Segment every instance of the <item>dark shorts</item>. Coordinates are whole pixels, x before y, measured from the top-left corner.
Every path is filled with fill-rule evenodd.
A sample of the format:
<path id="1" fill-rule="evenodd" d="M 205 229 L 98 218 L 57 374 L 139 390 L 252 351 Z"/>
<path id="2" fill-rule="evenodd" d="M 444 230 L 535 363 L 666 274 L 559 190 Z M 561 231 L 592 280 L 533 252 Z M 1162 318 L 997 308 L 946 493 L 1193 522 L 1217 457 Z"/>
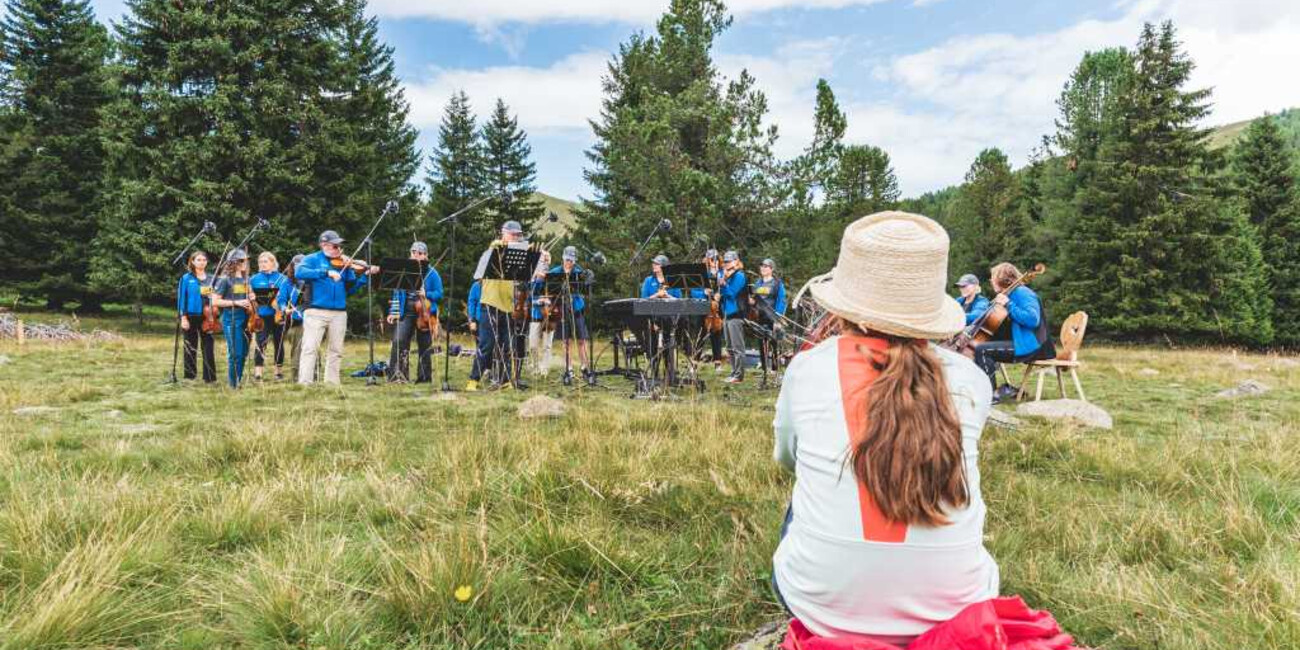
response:
<path id="1" fill-rule="evenodd" d="M 562 319 L 559 329 L 559 335 L 562 340 L 573 338 L 575 333 L 578 340 L 589 341 L 590 337 L 583 313 L 576 313 L 571 323 L 568 318 Z"/>

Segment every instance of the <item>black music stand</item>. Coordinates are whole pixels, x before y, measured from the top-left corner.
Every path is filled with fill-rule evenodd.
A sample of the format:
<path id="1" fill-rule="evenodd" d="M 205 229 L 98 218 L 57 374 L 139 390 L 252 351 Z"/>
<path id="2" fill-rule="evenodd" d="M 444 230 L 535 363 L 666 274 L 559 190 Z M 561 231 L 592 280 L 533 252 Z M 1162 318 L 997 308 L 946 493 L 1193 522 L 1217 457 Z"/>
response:
<path id="1" fill-rule="evenodd" d="M 485 270 L 483 279 L 507 281 L 517 283 L 530 283 L 541 259 L 541 249 L 525 242 L 513 242 L 494 247 Z M 522 360 L 518 358 L 518 342 L 512 315 L 507 313 L 508 324 L 505 343 L 510 352 L 508 359 L 504 354 L 497 354 L 493 357 L 505 360 L 508 364 L 506 373 L 515 389 L 523 389 L 520 379 Z M 502 338 L 499 333 L 494 338 L 498 348 L 497 353 L 501 352 Z M 527 312 L 525 322 L 522 326 L 526 326 Z"/>
<path id="2" fill-rule="evenodd" d="M 573 381 L 571 348 L 573 340 L 576 336 L 577 315 L 573 308 L 573 297 L 583 295 L 583 288 L 585 284 L 582 273 L 576 268 L 572 271 L 567 273 L 562 270 L 547 273 L 544 280 L 544 293 L 554 300 L 556 296 L 560 297 L 562 325 L 562 333 L 566 332 L 570 335 L 565 338 L 565 370 L 561 383 L 566 386 L 572 385 Z"/>
<path id="3" fill-rule="evenodd" d="M 381 290 L 394 291 L 401 290 L 411 292 L 418 292 L 423 285 L 423 280 L 428 268 L 427 263 L 418 260 L 399 258 L 380 259 L 376 264 L 382 269 L 379 275 L 377 288 Z"/>
<path id="4" fill-rule="evenodd" d="M 666 286 L 670 289 L 678 289 L 683 299 L 690 299 L 692 290 L 708 288 L 709 284 L 707 266 L 702 263 L 679 263 L 666 265 L 663 269 Z M 665 344 L 665 352 L 667 352 L 668 382 L 669 387 L 679 387 L 683 385 L 677 380 L 676 373 L 677 360 L 678 334 L 683 334 L 680 321 L 681 317 L 673 317 L 671 325 L 668 329 Z M 696 365 L 693 358 L 693 345 L 687 356 L 691 376 L 689 381 L 700 391 L 704 385 L 698 378 Z"/>

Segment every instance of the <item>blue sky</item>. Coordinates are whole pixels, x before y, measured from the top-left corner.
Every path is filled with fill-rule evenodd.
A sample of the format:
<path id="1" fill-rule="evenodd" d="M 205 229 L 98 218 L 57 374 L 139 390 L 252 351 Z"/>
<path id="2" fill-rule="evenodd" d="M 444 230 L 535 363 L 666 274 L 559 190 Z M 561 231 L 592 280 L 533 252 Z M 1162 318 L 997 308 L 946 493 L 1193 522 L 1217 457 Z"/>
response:
<path id="1" fill-rule="evenodd" d="M 780 127 L 779 155 L 792 157 L 809 142 L 815 81 L 823 77 L 829 80 L 849 118 L 848 140 L 882 146 L 891 155 L 905 196 L 957 183 L 981 148 L 999 146 L 1019 165 L 1052 127 L 1055 99 L 1069 72 L 1086 50 L 1134 43 L 1142 21 L 1173 18 L 1198 67 L 1194 83 L 1215 88 L 1216 110 L 1209 123 L 1234 121 L 1300 104 L 1300 84 L 1280 82 L 1278 63 L 1300 60 L 1300 3 L 1287 0 L 1122 0 L 1115 2 L 1061 2 L 1017 0 L 732 0 L 735 24 L 719 41 L 716 54 L 719 69 L 731 77 L 748 68 L 770 99 L 770 121 Z M 505 99 L 530 134 L 541 191 L 571 199 L 590 193 L 582 178 L 584 151 L 593 141 L 586 120 L 598 111 L 600 77 L 611 54 L 633 31 L 650 29 L 668 0 L 371 0 L 371 12 L 380 17 L 383 38 L 392 46 L 412 109 L 411 122 L 422 131 L 419 145 L 426 153 L 432 149 L 442 108 L 451 92 L 464 88 L 480 115 L 486 115 L 498 96 Z M 124 9 L 122 0 L 92 0 L 102 19 L 116 20 Z"/>

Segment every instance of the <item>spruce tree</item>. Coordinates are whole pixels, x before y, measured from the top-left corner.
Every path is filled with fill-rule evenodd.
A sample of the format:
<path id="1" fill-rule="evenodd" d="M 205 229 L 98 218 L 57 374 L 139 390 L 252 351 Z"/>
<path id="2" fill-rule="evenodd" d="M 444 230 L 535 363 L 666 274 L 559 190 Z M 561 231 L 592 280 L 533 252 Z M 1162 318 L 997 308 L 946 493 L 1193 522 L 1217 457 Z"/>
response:
<path id="1" fill-rule="evenodd" d="M 282 258 L 311 248 L 321 229 L 335 229 L 354 242 L 364 234 L 387 200 L 404 193 L 413 166 L 412 133 L 404 126 L 405 106 L 392 73 L 390 52 L 374 38 L 374 22 L 365 20 L 359 2 L 308 0 L 264 0 L 253 3 L 175 2 L 171 0 L 129 0 L 129 12 L 119 26 L 122 97 L 110 107 L 109 195 L 96 248 L 96 280 L 139 301 L 164 297 L 172 291 L 177 270 L 169 266 L 170 246 L 207 221 L 215 222 L 223 236 L 200 243 L 213 254 L 221 252 L 224 240 L 235 240 L 259 218 L 268 218 L 273 227 L 256 241 L 253 249 L 274 249 Z"/>
<path id="2" fill-rule="evenodd" d="M 468 97 L 463 91 L 453 94 L 445 108 L 439 131 L 437 145 L 430 157 L 431 167 L 426 179 L 429 189 L 428 218 L 436 220 L 462 209 L 485 195 L 485 185 L 482 141 Z M 469 278 L 475 263 L 485 246 L 496 237 L 500 224 L 490 206 L 483 206 L 488 209 L 471 210 L 458 218 L 456 256 L 444 258 L 443 269 L 454 267 L 456 278 Z M 449 245 L 450 228 L 438 228 L 433 241 L 442 246 Z"/>
<path id="3" fill-rule="evenodd" d="M 1060 296 L 1065 311 L 1087 310 L 1097 329 L 1111 335 L 1134 336 L 1174 335 L 1263 344 L 1273 337 L 1259 251 L 1244 215 L 1217 196 L 1213 181 L 1201 167 L 1209 160 L 1204 131 L 1195 125 L 1208 113 L 1209 90 L 1183 90 L 1194 64 L 1181 50 L 1172 22 L 1158 28 L 1146 24 L 1133 55 L 1134 71 L 1115 94 L 1114 106 L 1105 119 L 1095 160 L 1080 160 L 1079 172 L 1086 180 L 1075 197 L 1075 217 L 1063 245 Z"/>
<path id="4" fill-rule="evenodd" d="M 1020 187 L 1019 181 L 1012 174 L 1007 156 L 997 148 L 982 150 L 967 172 L 950 220 L 953 241 L 950 272 L 954 277 L 971 272 L 984 277 L 993 265 L 1007 260 L 1026 267 L 1025 253 L 1030 247 L 1031 227 L 1018 204 Z"/>
<path id="5" fill-rule="evenodd" d="M 842 148 L 834 177 L 830 178 L 827 187 L 827 199 L 840 218 L 842 228 L 845 219 L 850 220 L 879 211 L 892 209 L 896 206 L 900 193 L 897 180 L 888 155 L 883 149 L 869 145 L 850 145 Z"/>
<path id="6" fill-rule="evenodd" d="M 483 161 L 482 180 L 485 191 L 501 200 L 492 204 L 491 213 L 495 214 L 495 221 L 517 220 L 527 228 L 530 232 L 540 225 L 544 210 L 542 202 L 535 197 L 536 166 L 531 160 L 531 148 L 527 141 L 527 135 L 519 128 L 517 118 L 511 115 L 505 102 L 498 98 L 491 117 L 482 125 L 481 136 Z"/>
<path id="7" fill-rule="evenodd" d="M 1253 121 L 1235 149 L 1232 159 L 1232 184 L 1249 220 L 1257 232 L 1268 277 L 1269 294 L 1273 304 L 1272 319 L 1278 343 L 1290 346 L 1300 345 L 1300 206 L 1288 151 L 1274 117 L 1266 116 Z"/>
<path id="8" fill-rule="evenodd" d="M 639 243 L 665 218 L 674 224 L 653 243 L 650 252 L 662 251 L 675 258 L 699 256 L 708 245 L 755 250 L 782 229 L 772 215 L 783 202 L 783 185 L 777 182 L 782 172 L 770 150 L 776 138 L 775 128 L 765 125 L 766 100 L 748 71 L 729 81 L 722 79 L 710 57 L 716 39 L 732 22 L 720 0 L 674 0 L 651 36 L 637 35 L 622 46 L 603 81 L 605 94 L 600 117 L 592 123 L 597 142 L 590 151 L 586 177 L 596 193 L 580 209 L 580 239 L 589 246 L 603 251 L 613 260 L 628 259 Z M 644 275 L 644 260 L 634 268 L 616 263 L 620 276 L 609 281 L 631 283 Z"/>
<path id="9" fill-rule="evenodd" d="M 96 211 L 100 202 L 104 152 L 100 142 L 101 110 L 111 98 L 104 63 L 110 47 L 106 31 L 96 20 L 87 0 L 9 0 L 0 32 L 0 100 L 7 108 L 2 120 L 3 140 L 0 144 L 0 197 L 0 239 L 9 255 L 4 276 L 19 290 L 43 296 L 49 308 L 59 309 L 68 301 L 79 301 L 84 309 L 96 310 L 103 299 L 91 290 L 88 282 L 90 244 L 96 233 Z"/>

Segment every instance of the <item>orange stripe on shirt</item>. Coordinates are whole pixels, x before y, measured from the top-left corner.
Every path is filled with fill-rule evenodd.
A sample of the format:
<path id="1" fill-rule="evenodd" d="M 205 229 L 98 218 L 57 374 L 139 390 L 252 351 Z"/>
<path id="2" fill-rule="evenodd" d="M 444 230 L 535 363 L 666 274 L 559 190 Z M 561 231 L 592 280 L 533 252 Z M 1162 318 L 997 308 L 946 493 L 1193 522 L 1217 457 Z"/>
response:
<path id="1" fill-rule="evenodd" d="M 866 429 L 866 413 L 868 389 L 880 373 L 872 366 L 867 351 L 883 353 L 889 346 L 884 339 L 855 336 L 842 336 L 838 342 L 838 366 L 842 400 L 851 443 L 856 446 Z M 907 524 L 888 520 L 881 512 L 862 481 L 857 480 L 863 536 L 866 541 L 897 543 L 904 543 L 907 533 Z"/>

